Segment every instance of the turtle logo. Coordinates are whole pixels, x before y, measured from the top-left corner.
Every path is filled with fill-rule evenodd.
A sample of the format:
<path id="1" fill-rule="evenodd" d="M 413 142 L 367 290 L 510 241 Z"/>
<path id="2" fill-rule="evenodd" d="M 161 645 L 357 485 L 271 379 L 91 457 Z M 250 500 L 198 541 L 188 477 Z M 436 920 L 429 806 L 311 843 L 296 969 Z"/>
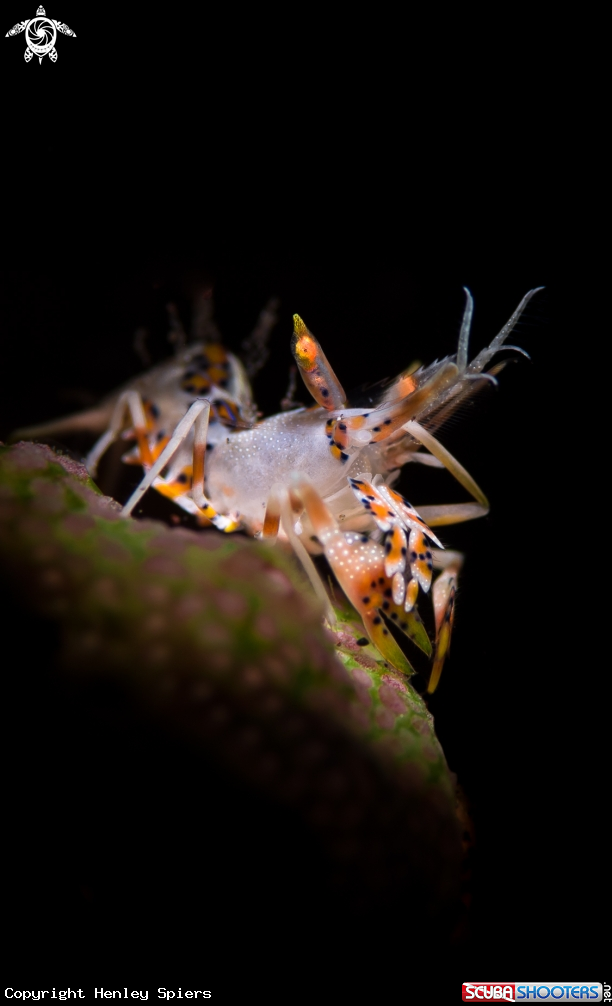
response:
<path id="1" fill-rule="evenodd" d="M 25 30 L 26 50 L 24 56 L 26 62 L 30 61 L 35 54 L 39 57 L 39 63 L 42 63 L 42 57 L 48 54 L 52 62 L 57 62 L 57 52 L 55 48 L 55 43 L 58 31 L 66 35 L 76 37 L 75 33 L 65 24 L 56 20 L 47 18 L 44 7 L 39 6 L 35 17 L 28 21 L 23 21 L 16 24 L 7 32 L 5 37 L 17 35 Z"/>

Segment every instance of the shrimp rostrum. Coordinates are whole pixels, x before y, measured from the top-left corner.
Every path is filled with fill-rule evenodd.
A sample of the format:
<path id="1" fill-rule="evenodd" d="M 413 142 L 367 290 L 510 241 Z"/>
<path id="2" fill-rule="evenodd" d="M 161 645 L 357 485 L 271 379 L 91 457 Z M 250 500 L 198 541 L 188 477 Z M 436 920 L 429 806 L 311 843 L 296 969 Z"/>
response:
<path id="1" fill-rule="evenodd" d="M 527 293 L 508 322 L 485 349 L 469 362 L 468 345 L 473 303 L 468 290 L 456 355 L 402 374 L 377 393 L 369 409 L 352 406 L 316 338 L 295 314 L 292 353 L 314 403 L 257 421 L 248 379 L 242 364 L 215 339 L 180 348 L 175 358 L 140 377 L 115 398 L 107 428 L 85 462 L 92 476 L 103 453 L 118 436 L 131 437 L 135 444 L 124 460 L 143 465 L 146 473 L 121 512 L 127 519 L 149 489 L 158 490 L 205 523 L 227 532 L 241 529 L 263 540 L 288 542 L 301 560 L 332 626 L 335 620 L 331 603 L 311 556 L 323 553 L 344 593 L 362 618 L 367 636 L 391 666 L 408 675 L 414 670 L 389 628 L 394 624 L 433 661 L 427 691 L 435 691 L 449 647 L 462 554 L 445 550 L 433 529 L 486 515 L 489 504 L 480 487 L 434 435 L 449 416 L 502 368 L 502 363 L 490 365 L 538 288 Z M 471 495 L 473 502 L 419 507 L 419 512 L 393 488 L 402 467 L 410 462 L 445 467 Z M 421 594 L 432 594 L 436 638 L 431 642 L 417 609 Z"/>

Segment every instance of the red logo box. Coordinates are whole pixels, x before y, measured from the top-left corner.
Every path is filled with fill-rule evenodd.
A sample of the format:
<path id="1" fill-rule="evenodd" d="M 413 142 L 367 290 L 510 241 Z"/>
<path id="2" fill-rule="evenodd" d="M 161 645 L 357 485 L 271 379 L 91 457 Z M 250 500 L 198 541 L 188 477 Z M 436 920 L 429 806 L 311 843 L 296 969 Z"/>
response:
<path id="1" fill-rule="evenodd" d="M 475 982 L 462 984 L 462 1000 L 467 1002 L 502 1001 L 512 1002 L 516 1001 L 515 988 L 515 982 L 491 982 L 487 983 Z"/>

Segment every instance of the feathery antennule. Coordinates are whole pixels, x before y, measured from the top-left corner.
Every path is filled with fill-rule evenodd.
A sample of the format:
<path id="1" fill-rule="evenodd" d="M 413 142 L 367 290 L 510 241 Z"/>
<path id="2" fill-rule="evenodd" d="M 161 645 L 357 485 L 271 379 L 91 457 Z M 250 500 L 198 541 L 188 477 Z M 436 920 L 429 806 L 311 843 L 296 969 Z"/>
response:
<path id="1" fill-rule="evenodd" d="M 518 306 L 508 321 L 502 328 L 498 334 L 492 341 L 489 346 L 482 350 L 468 367 L 468 372 L 471 374 L 479 373 L 487 363 L 503 345 L 507 337 L 514 328 L 527 305 L 534 295 L 545 287 L 537 287 L 528 292 L 523 298 Z"/>
<path id="2" fill-rule="evenodd" d="M 469 337 L 473 313 L 473 299 L 469 290 L 465 286 L 466 302 L 459 338 L 457 356 L 457 365 L 459 373 L 463 374 L 466 370 L 468 359 L 468 349 Z"/>
<path id="3" fill-rule="evenodd" d="M 495 376 L 487 372 L 488 373 L 470 374 L 465 374 L 464 379 L 469 381 L 480 380 L 487 380 L 495 386 L 498 387 L 498 382 Z"/>
<path id="4" fill-rule="evenodd" d="M 531 357 L 529 353 L 520 347 L 516 345 L 510 344 L 505 343 L 502 348 L 515 351 L 521 354 L 529 360 L 531 360 Z"/>
<path id="5" fill-rule="evenodd" d="M 516 325 L 531 298 L 545 287 L 537 287 L 527 293 L 509 320 L 489 345 L 483 349 L 463 371 L 459 371 L 459 355 L 467 351 L 467 324 L 470 305 L 466 304 L 459 342 L 459 349 L 457 357 L 458 381 L 451 387 L 443 391 L 436 399 L 432 398 L 418 416 L 419 422 L 425 425 L 430 432 L 437 430 L 455 414 L 457 409 L 483 387 L 485 382 L 496 384 L 495 377 L 505 365 L 507 361 L 503 360 L 491 366 L 488 371 L 483 373 L 483 369 L 501 349 L 506 349 L 518 351 L 529 358 L 527 353 L 519 347 L 505 344 L 505 340 Z"/>

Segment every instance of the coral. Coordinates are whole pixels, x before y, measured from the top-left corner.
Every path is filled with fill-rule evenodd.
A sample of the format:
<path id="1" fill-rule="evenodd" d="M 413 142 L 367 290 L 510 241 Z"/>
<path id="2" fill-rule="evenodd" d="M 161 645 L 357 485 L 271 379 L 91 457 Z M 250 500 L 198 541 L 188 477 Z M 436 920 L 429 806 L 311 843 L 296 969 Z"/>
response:
<path id="1" fill-rule="evenodd" d="M 337 633 L 323 629 L 319 609 L 287 554 L 239 536 L 170 528 L 154 520 L 122 521 L 118 504 L 98 492 L 82 466 L 44 446 L 24 443 L 0 450 L 0 546 L 7 584 L 27 618 L 51 628 L 49 651 L 37 654 L 42 666 L 32 680 L 77 704 L 78 736 L 118 730 L 124 736 L 142 729 L 162 746 L 175 743 L 189 751 L 191 786 L 217 775 L 272 822 L 275 814 L 287 815 L 316 860 L 321 893 L 366 910 L 400 902 L 411 906 L 414 930 L 450 918 L 456 901 L 460 851 L 454 784 L 424 702 L 412 686 L 384 664 L 373 648 L 356 643 L 361 633 L 348 611 L 340 609 Z M 202 870 L 208 870 L 203 793 L 195 792 L 189 818 L 202 837 Z M 92 867 L 91 878 L 83 882 L 89 898 L 105 900 L 99 871 Z M 278 850 L 269 857 L 267 869 L 271 871 L 282 856 Z M 25 673 L 23 661 L 13 661 L 10 674 Z M 241 855 L 250 857 L 248 828 Z M 271 876 L 270 884 L 280 891 L 285 882 Z M 266 840 L 274 846 L 274 826 L 270 823 Z M 92 770 L 91 786 L 99 784 L 99 774 Z M 88 760 L 88 750 L 73 755 Z"/>

